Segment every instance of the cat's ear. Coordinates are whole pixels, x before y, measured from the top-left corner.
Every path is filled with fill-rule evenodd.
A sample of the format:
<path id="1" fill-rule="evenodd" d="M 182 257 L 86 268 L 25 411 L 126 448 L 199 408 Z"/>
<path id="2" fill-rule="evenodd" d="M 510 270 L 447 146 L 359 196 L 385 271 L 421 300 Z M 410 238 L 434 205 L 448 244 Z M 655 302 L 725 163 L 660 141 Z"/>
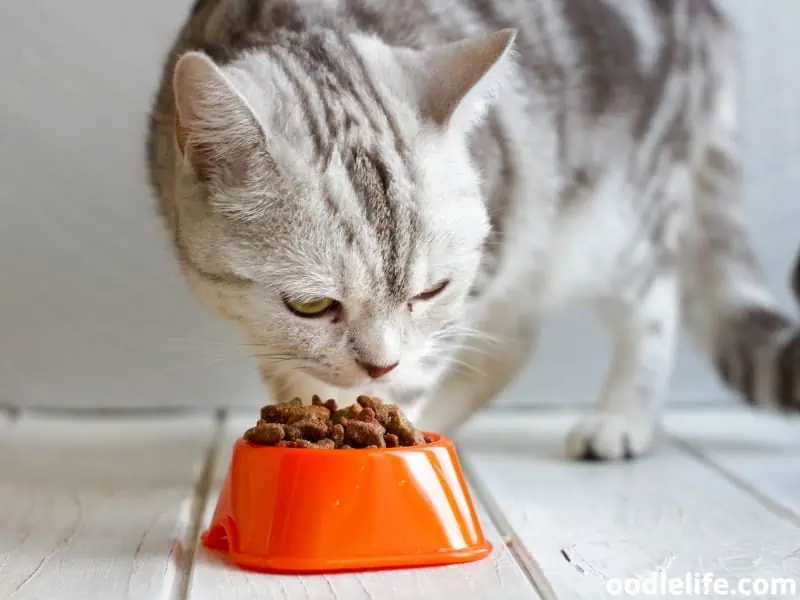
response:
<path id="1" fill-rule="evenodd" d="M 173 86 L 176 108 L 175 139 L 180 152 L 190 162 L 199 180 L 209 182 L 213 176 L 241 172 L 256 155 L 266 153 L 264 133 L 246 100 L 220 68 L 205 54 L 198 52 L 187 52 L 177 61 L 173 76 Z"/>
<path id="2" fill-rule="evenodd" d="M 517 34 L 516 29 L 504 29 L 485 36 L 466 39 L 432 48 L 422 52 L 414 62 L 412 81 L 416 89 L 423 118 L 443 127 L 468 128 L 485 114 L 487 107 L 498 88 L 509 76 L 512 65 L 511 51 Z"/>

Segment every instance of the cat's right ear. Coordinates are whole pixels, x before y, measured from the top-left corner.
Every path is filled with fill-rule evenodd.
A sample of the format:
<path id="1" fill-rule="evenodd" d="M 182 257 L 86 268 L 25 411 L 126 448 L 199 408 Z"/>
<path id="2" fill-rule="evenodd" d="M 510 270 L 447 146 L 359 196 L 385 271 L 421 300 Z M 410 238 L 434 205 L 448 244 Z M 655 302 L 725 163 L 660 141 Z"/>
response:
<path id="1" fill-rule="evenodd" d="M 179 151 L 191 165 L 199 180 L 207 183 L 218 173 L 241 171 L 257 153 L 266 153 L 264 132 L 246 100 L 220 68 L 204 53 L 191 51 L 181 56 L 174 67 L 173 86 L 176 107 L 175 140 Z"/>

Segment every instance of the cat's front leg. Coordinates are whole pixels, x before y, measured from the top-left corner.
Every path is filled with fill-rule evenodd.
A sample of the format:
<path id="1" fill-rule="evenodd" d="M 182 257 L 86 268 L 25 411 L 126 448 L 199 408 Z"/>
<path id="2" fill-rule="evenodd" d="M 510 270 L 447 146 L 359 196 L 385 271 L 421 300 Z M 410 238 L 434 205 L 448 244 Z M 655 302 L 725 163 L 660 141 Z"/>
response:
<path id="1" fill-rule="evenodd" d="M 599 303 L 598 308 L 613 338 L 614 350 L 612 362 L 597 408 L 571 431 L 567 440 L 568 453 L 575 458 L 605 460 L 635 457 L 648 451 L 652 445 L 665 394 L 665 389 L 672 369 L 679 315 L 679 294 L 677 276 L 670 270 L 657 274 L 642 293 L 633 298 L 605 300 Z"/>
<path id="2" fill-rule="evenodd" d="M 524 311 L 520 312 L 518 306 L 506 306 L 502 303 L 494 303 L 483 312 L 484 317 L 469 324 L 474 333 L 466 335 L 460 348 L 454 355 L 438 386 L 409 409 L 407 414 L 417 426 L 426 431 L 451 434 L 477 411 L 486 405 L 504 390 L 531 357 L 538 337 L 539 323 L 535 315 Z"/>

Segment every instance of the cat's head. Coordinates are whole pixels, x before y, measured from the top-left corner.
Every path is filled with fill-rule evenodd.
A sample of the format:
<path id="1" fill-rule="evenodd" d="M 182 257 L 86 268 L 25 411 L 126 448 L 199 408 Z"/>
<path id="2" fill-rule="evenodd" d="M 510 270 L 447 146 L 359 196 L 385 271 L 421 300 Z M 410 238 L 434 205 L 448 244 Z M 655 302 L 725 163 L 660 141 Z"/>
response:
<path id="1" fill-rule="evenodd" d="M 338 388 L 357 386 L 379 376 L 388 381 L 416 369 L 421 358 L 437 350 L 437 340 L 460 316 L 478 268 L 489 226 L 478 173 L 471 163 L 467 144 L 469 131 L 482 118 L 500 83 L 508 77 L 513 30 L 421 51 L 392 48 L 371 37 L 344 37 L 329 31 L 287 36 L 280 44 L 244 55 L 220 67 L 204 54 L 190 51 L 178 60 L 173 79 L 176 107 L 175 142 L 180 162 L 175 193 L 177 240 L 184 268 L 195 290 L 223 316 L 240 324 L 258 347 L 256 353 L 267 376 L 300 370 Z"/>

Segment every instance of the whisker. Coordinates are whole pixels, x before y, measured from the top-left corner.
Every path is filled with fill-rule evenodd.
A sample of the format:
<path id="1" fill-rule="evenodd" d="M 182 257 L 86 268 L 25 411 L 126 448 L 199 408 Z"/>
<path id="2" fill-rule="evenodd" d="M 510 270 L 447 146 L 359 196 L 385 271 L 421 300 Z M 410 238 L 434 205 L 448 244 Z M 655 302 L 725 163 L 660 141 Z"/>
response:
<path id="1" fill-rule="evenodd" d="M 436 335 L 432 337 L 436 341 L 450 337 L 471 338 L 475 341 L 479 341 L 495 347 L 516 342 L 511 338 L 502 338 L 477 330 L 464 328 L 460 330 L 455 329 L 455 328 L 440 335 Z"/>
<path id="2" fill-rule="evenodd" d="M 445 361 L 445 365 L 455 365 L 458 367 L 463 368 L 476 374 L 482 377 L 486 377 L 485 373 L 473 365 L 452 357 L 451 357 Z"/>
<path id="3" fill-rule="evenodd" d="M 461 325 L 456 325 L 451 330 L 452 332 L 484 340 L 500 342 L 509 340 L 509 338 L 503 338 L 480 329 L 477 329 Z"/>
<path id="4" fill-rule="evenodd" d="M 438 348 L 448 353 L 452 353 L 453 354 L 461 352 L 473 352 L 482 356 L 491 357 L 492 353 L 487 350 L 464 344 L 457 345 L 451 345 L 447 346 L 441 345 Z"/>

